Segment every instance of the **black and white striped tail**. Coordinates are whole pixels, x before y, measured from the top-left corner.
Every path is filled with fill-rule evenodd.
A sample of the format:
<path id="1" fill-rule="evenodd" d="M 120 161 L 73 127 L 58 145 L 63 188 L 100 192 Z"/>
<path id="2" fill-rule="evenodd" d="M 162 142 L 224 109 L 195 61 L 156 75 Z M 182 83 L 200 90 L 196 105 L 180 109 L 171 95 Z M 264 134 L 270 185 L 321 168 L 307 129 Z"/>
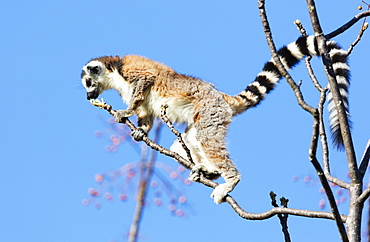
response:
<path id="1" fill-rule="evenodd" d="M 265 64 L 263 69 L 257 76 L 254 82 L 253 82 L 242 92 L 238 96 L 245 100 L 246 105 L 246 109 L 253 107 L 259 104 L 271 90 L 272 90 L 282 77 L 277 68 L 273 60 L 271 60 Z M 278 50 L 278 54 L 284 66 L 288 70 L 295 66 L 300 60 L 309 55 L 319 56 L 318 45 L 315 36 L 303 37 L 305 36 L 299 38 L 294 42 Z M 328 50 L 333 64 L 333 67 L 348 117 L 349 117 L 348 108 L 348 92 L 350 76 L 349 67 L 347 63 L 347 52 L 339 47 L 340 46 L 333 41 L 327 41 Z M 328 106 L 330 114 L 330 123 L 334 145 L 339 149 L 343 149 L 343 140 L 340 129 L 338 116 L 331 93 L 328 93 Z"/>

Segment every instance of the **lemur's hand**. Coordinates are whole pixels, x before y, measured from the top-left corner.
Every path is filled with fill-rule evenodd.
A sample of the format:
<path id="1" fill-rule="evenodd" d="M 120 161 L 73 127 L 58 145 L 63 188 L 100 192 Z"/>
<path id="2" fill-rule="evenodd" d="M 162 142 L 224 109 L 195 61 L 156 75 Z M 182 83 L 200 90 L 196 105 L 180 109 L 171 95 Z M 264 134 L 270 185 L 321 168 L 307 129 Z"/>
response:
<path id="1" fill-rule="evenodd" d="M 105 108 L 104 107 L 106 104 L 103 99 L 102 97 L 101 101 L 98 99 L 90 99 L 90 103 L 95 106 L 99 107 L 99 109 Z"/>
<path id="2" fill-rule="evenodd" d="M 142 128 L 137 128 L 137 129 L 131 132 L 131 135 L 135 141 L 142 141 L 144 136 L 148 135 L 147 134 Z"/>
<path id="3" fill-rule="evenodd" d="M 134 113 L 133 111 L 127 110 L 117 110 L 115 114 L 115 118 L 117 123 L 122 123 L 125 118 L 131 117 Z"/>

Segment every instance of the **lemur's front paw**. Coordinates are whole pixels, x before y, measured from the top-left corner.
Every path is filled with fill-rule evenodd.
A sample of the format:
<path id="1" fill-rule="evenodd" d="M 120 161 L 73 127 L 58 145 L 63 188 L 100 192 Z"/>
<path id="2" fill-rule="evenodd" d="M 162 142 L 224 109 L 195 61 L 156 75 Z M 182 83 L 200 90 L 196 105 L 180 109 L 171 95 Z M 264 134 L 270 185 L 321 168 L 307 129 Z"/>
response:
<path id="1" fill-rule="evenodd" d="M 202 165 L 200 164 L 196 164 L 192 169 L 189 175 L 189 180 L 193 181 L 197 182 L 200 178 L 201 173 L 207 169 Z"/>
<path id="2" fill-rule="evenodd" d="M 125 118 L 131 117 L 134 113 L 128 110 L 117 110 L 115 114 L 115 118 L 117 123 L 121 123 L 123 122 Z"/>
<path id="3" fill-rule="evenodd" d="M 229 184 L 225 183 L 221 184 L 219 184 L 213 191 L 210 196 L 214 198 L 214 202 L 217 204 L 218 204 L 222 203 L 226 201 L 225 199 L 228 194 L 232 189 L 230 188 Z"/>
<path id="4" fill-rule="evenodd" d="M 204 165 L 200 164 L 196 164 L 191 171 L 189 175 L 189 179 L 193 181 L 198 181 L 200 178 L 201 173 L 205 178 L 212 180 L 217 179 L 221 174 L 219 171 L 215 170 L 209 171 Z"/>
<path id="5" fill-rule="evenodd" d="M 132 131 L 131 135 L 135 141 L 142 141 L 144 136 L 148 135 L 147 134 L 142 128 L 137 128 L 136 130 Z"/>

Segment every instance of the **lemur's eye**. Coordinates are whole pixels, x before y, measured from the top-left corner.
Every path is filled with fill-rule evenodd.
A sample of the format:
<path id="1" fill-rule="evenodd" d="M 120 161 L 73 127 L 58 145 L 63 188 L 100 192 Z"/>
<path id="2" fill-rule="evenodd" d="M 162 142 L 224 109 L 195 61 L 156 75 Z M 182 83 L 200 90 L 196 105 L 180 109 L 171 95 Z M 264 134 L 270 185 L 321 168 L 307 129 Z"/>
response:
<path id="1" fill-rule="evenodd" d="M 87 66 L 88 71 L 92 74 L 99 74 L 101 70 L 101 67 L 99 66 Z"/>
<path id="2" fill-rule="evenodd" d="M 91 78 L 89 78 L 85 80 L 85 83 L 87 87 L 90 87 L 92 85 Z"/>

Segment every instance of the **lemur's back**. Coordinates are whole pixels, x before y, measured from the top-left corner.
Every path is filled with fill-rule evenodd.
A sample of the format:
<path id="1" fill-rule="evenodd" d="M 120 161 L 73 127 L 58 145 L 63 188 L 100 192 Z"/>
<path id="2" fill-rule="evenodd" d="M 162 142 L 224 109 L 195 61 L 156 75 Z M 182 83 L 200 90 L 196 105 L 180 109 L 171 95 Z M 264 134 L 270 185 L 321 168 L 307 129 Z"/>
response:
<path id="1" fill-rule="evenodd" d="M 201 91 L 205 88 L 214 88 L 214 85 L 203 81 L 201 79 L 186 75 L 177 73 L 177 72 L 168 66 L 150 59 L 141 56 L 133 55 L 127 55 L 123 57 L 123 65 L 122 70 L 126 80 L 130 82 L 130 81 L 134 81 L 140 76 L 144 76 L 147 78 L 153 78 L 154 84 L 151 88 L 152 90 L 157 92 L 160 95 L 164 97 L 171 97 L 182 98 L 190 100 L 197 98 L 195 95 L 196 93 Z"/>
<path id="2" fill-rule="evenodd" d="M 130 82 L 134 82 L 139 78 L 145 77 L 150 83 L 150 79 L 153 82 L 141 107 L 147 109 L 146 112 L 152 112 L 155 117 L 160 117 L 160 106 L 164 104 L 168 105 L 167 114 L 171 121 L 175 122 L 191 124 L 199 120 L 201 115 L 208 115 L 206 110 L 210 110 L 214 104 L 221 105 L 220 102 L 224 102 L 224 107 L 226 104 L 222 98 L 221 93 L 216 90 L 213 84 L 204 81 L 198 78 L 178 73 L 171 68 L 163 64 L 141 56 L 133 55 L 127 55 L 122 58 L 123 64 L 121 71 L 124 79 Z M 215 117 L 209 114 L 209 118 Z M 226 106 L 224 109 L 229 110 Z"/>

